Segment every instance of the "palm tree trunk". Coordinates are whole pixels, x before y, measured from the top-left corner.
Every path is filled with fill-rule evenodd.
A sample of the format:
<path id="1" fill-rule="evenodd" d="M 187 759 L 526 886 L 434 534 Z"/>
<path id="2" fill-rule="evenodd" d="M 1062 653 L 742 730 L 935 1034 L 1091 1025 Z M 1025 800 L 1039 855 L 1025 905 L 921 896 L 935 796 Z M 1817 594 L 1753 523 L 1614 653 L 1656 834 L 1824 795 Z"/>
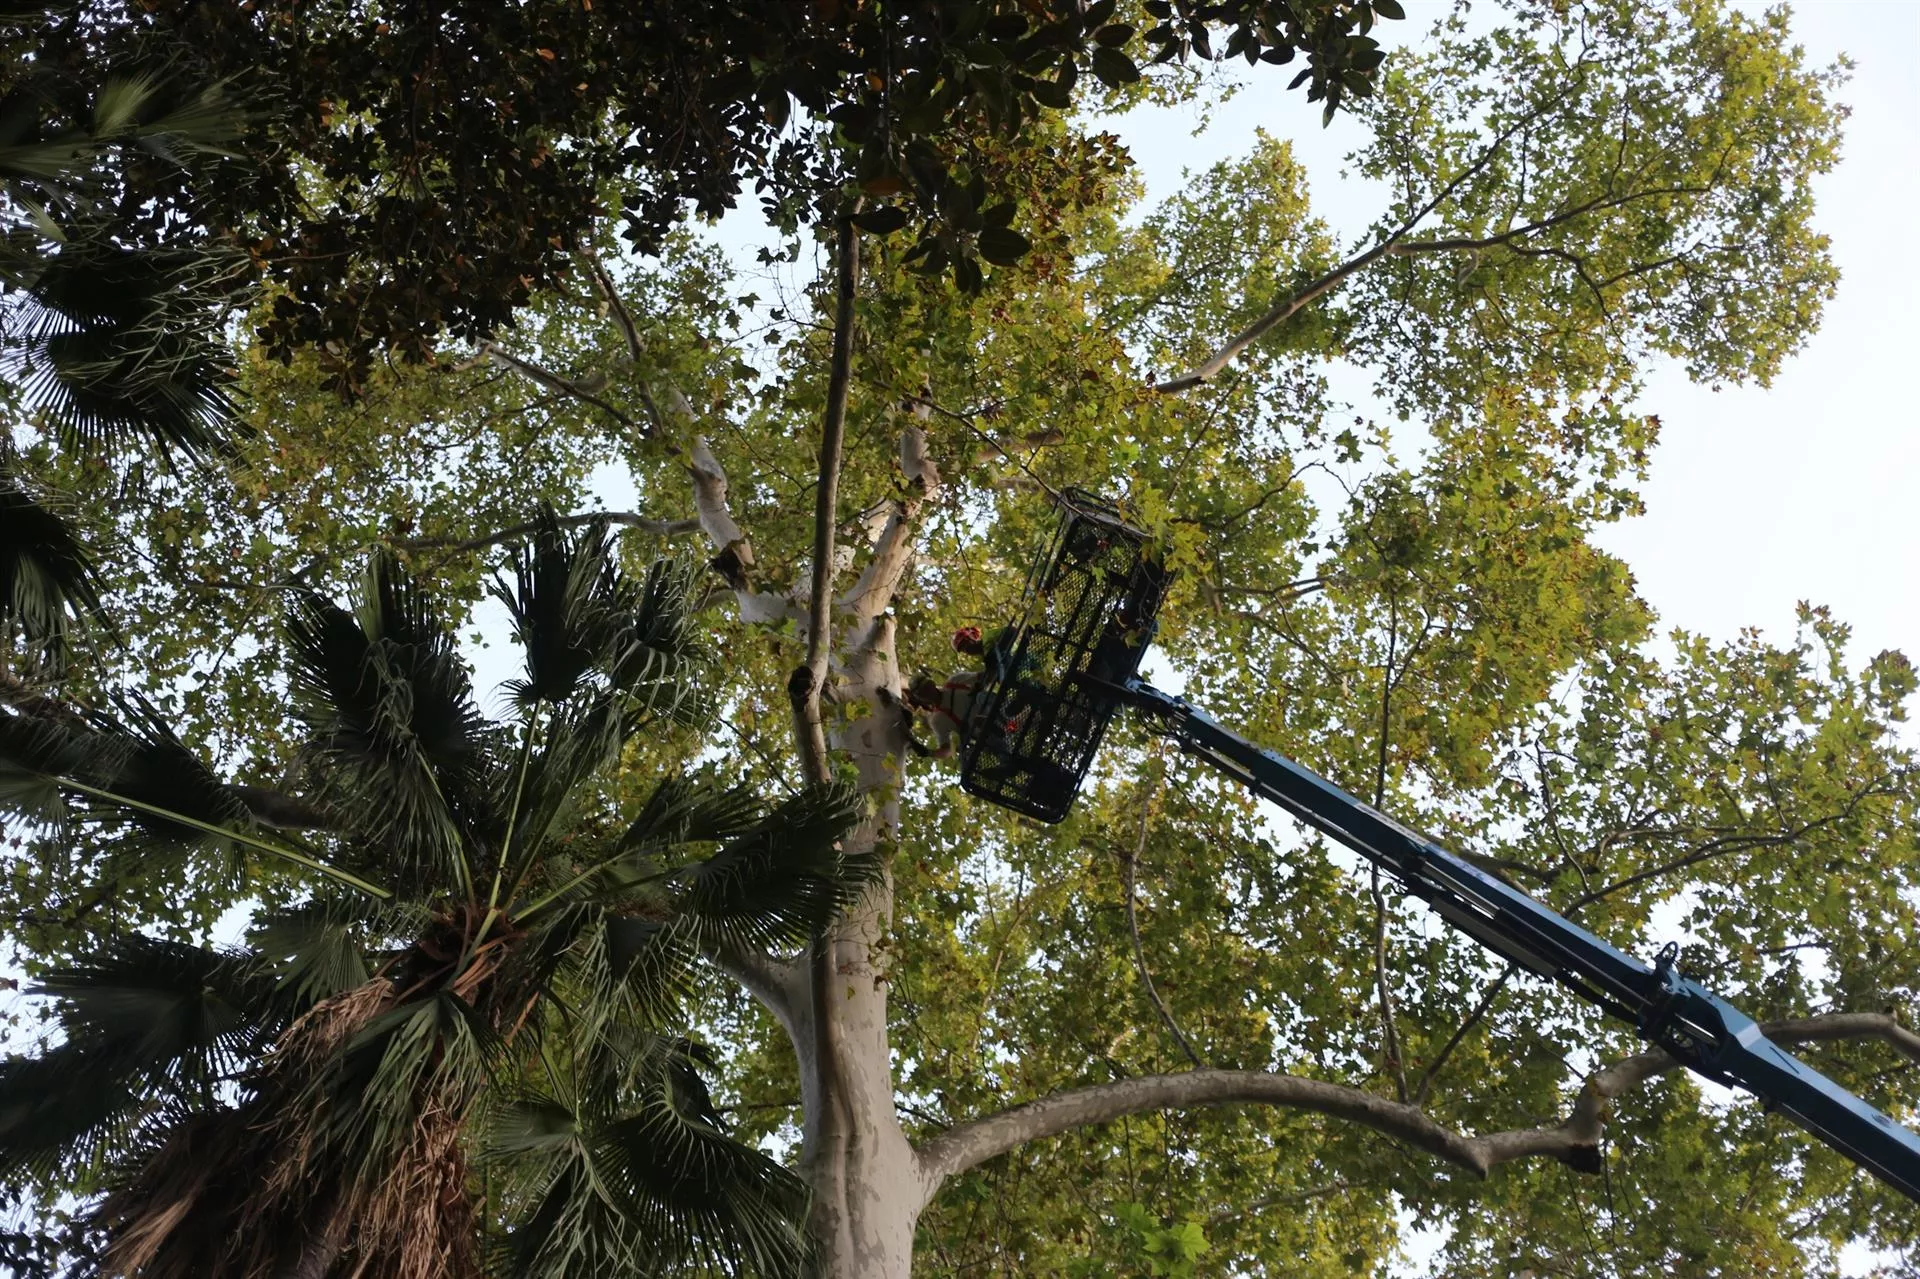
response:
<path id="1" fill-rule="evenodd" d="M 297 1255 L 281 1270 L 278 1279 L 324 1279 L 345 1247 L 348 1231 L 345 1215 L 337 1211 L 338 1199 L 336 1195 L 329 1197 L 321 1211 L 321 1221 L 308 1235 Z"/>

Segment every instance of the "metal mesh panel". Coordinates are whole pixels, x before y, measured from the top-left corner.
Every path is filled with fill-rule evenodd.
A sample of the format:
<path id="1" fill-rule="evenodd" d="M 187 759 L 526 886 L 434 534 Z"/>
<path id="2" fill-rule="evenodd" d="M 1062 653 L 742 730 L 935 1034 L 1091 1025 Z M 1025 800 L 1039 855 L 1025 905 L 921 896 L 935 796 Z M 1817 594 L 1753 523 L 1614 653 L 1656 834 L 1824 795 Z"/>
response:
<path id="1" fill-rule="evenodd" d="M 961 752 L 962 784 L 969 792 L 1045 822 L 1059 822 L 1069 810 L 1119 702 L 1105 685 L 1120 685 L 1132 678 L 1151 639 L 1166 577 L 1145 534 L 1127 523 L 1115 508 L 1084 492 L 1067 490 L 1059 532 L 1030 579 L 1021 614 L 989 659 L 972 708 Z"/>

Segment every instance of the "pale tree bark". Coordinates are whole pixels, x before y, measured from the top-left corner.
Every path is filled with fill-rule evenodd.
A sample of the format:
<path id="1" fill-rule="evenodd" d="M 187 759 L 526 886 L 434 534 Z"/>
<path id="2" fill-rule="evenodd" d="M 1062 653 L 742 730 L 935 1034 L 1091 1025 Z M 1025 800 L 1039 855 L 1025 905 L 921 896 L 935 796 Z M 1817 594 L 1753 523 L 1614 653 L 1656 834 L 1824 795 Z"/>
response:
<path id="1" fill-rule="evenodd" d="M 897 498 L 856 521 L 869 543 L 862 573 L 844 593 L 834 593 L 834 574 L 851 560 L 837 540 L 836 492 L 852 355 L 853 243 L 850 235 L 841 241 L 832 378 L 820 457 L 813 558 L 808 583 L 785 596 L 753 589 L 751 540 L 728 509 L 726 476 L 706 439 L 697 439 L 687 461 L 700 523 L 732 588 L 743 621 L 800 620 L 808 648 L 790 686 L 803 765 L 814 780 L 830 775 L 830 759 L 851 764 L 860 791 L 872 798 L 872 812 L 844 841 L 849 852 L 862 853 L 895 841 L 899 818 L 897 791 L 909 733 L 898 703 L 901 681 L 889 608 L 913 557 L 919 511 L 940 492 L 941 476 L 927 449 L 924 406 L 914 406 L 902 427 L 898 463 L 904 483 Z M 893 916 L 891 869 L 803 957 L 790 959 L 736 953 L 712 956 L 772 1011 L 790 1038 L 800 1067 L 803 1119 L 801 1170 L 814 1192 L 814 1231 L 821 1273 L 851 1279 L 901 1279 L 910 1272 L 920 1183 L 914 1154 L 897 1119 L 889 1040 L 885 944 Z M 836 705 L 867 704 L 871 714 L 828 718 L 822 709 L 829 687 Z"/>

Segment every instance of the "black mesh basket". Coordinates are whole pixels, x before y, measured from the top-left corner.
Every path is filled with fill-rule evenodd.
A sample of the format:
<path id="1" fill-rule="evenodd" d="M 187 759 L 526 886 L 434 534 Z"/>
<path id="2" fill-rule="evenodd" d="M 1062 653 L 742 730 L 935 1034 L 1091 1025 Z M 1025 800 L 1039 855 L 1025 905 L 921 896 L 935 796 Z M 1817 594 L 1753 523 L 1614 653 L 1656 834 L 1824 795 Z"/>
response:
<path id="1" fill-rule="evenodd" d="M 1118 509 L 1088 493 L 1070 489 L 1062 495 L 1062 519 L 1049 551 L 1032 572 L 1020 614 L 991 651 L 973 703 L 960 753 L 962 785 L 967 791 L 1044 822 L 1057 822 L 1067 814 L 1120 700 L 1113 689 L 1132 679 L 1152 638 L 1167 574 L 1147 535 L 1127 522 Z"/>

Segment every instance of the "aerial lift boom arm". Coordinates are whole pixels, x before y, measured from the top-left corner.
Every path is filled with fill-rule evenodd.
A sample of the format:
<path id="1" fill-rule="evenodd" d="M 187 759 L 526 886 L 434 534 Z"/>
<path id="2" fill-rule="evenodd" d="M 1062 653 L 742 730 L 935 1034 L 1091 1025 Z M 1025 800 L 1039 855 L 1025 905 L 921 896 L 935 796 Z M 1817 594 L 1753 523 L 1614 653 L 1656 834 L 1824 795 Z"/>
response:
<path id="1" fill-rule="evenodd" d="M 981 684 L 961 754 L 963 783 L 970 792 L 1042 821 L 1060 821 L 1070 809 L 1113 715 L 1127 705 L 1159 720 L 1188 752 L 1364 857 L 1485 947 L 1635 1025 L 1644 1037 L 1708 1079 L 1742 1088 L 1914 1200 L 1920 1203 L 1920 1137 L 1769 1041 L 1753 1020 L 1676 969 L 1677 947 L 1669 946 L 1648 966 L 1278 753 L 1259 747 L 1185 701 L 1138 679 L 1169 577 L 1146 535 L 1096 496 L 1070 489 L 1063 497 L 1064 519 L 1046 556 L 1036 565 L 1021 616 L 1003 634 Z"/>
<path id="2" fill-rule="evenodd" d="M 1635 1024 L 1643 1036 L 1706 1078 L 1744 1089 L 1911 1198 L 1920 1201 L 1920 1137 L 1770 1042 L 1751 1018 L 1677 971 L 1670 945 L 1652 966 L 1624 953 L 1511 886 L 1487 874 L 1284 756 L 1253 744 L 1186 702 L 1134 678 L 1121 687 L 1121 701 L 1162 720 L 1186 751 L 1377 865 L 1454 925 L 1497 953 Z"/>

